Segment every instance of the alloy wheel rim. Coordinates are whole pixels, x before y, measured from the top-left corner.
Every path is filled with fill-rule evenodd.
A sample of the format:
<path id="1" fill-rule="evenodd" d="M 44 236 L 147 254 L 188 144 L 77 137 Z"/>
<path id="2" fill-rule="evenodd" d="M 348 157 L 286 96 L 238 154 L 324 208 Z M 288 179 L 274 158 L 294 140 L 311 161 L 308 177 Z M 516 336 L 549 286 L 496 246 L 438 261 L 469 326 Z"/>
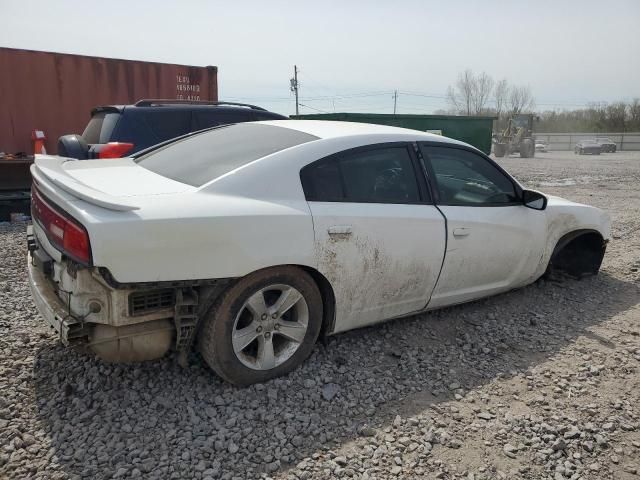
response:
<path id="1" fill-rule="evenodd" d="M 284 284 L 274 284 L 262 288 L 251 295 L 242 306 L 235 318 L 232 333 L 232 344 L 234 353 L 241 363 L 251 369 L 263 371 L 272 369 L 282 364 L 292 357 L 301 345 L 306 335 L 309 317 L 309 311 L 307 303 L 302 294 L 292 286 Z"/>

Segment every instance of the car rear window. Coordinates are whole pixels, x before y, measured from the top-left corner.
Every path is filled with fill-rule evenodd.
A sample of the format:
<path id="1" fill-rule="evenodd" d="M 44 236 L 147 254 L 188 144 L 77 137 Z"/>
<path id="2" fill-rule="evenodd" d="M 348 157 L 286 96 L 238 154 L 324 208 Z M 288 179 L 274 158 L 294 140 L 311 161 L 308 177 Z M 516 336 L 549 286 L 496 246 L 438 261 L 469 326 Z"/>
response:
<path id="1" fill-rule="evenodd" d="M 251 123 L 239 123 L 241 124 L 228 125 L 177 140 L 136 159 L 140 166 L 171 179 L 194 186 L 200 186 L 233 170 L 258 159 L 282 150 L 314 140 L 318 137 L 292 129 L 277 126 Z"/>
<path id="2" fill-rule="evenodd" d="M 109 142 L 114 129 L 120 117 L 120 113 L 109 113 L 101 112 L 93 115 L 85 129 L 82 135 L 85 140 L 88 144 L 96 144 L 107 143 Z"/>

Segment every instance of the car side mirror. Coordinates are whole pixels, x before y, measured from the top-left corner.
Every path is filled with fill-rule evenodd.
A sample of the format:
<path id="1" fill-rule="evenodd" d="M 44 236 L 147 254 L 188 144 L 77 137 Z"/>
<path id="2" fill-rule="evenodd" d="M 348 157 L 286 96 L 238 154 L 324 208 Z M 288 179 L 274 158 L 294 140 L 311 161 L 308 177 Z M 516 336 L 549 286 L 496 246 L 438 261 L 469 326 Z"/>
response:
<path id="1" fill-rule="evenodd" d="M 523 203 L 526 207 L 531 208 L 537 210 L 542 210 L 546 209 L 547 205 L 547 197 L 541 193 L 536 191 L 530 190 L 524 190 L 522 195 L 522 199 Z"/>

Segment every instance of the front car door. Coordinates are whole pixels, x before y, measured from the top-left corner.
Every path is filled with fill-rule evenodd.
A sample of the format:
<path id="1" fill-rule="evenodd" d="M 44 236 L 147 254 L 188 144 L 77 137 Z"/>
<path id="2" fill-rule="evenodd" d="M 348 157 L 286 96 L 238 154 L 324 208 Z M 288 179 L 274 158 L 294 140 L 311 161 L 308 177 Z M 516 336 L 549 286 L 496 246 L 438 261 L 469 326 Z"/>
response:
<path id="1" fill-rule="evenodd" d="M 488 158 L 470 149 L 463 147 L 423 143 L 420 148 L 437 204 L 447 220 L 447 242 L 445 259 L 440 277 L 431 298 L 429 309 L 468 301 L 521 286 L 531 282 L 544 253 L 546 224 L 545 212 L 526 208 L 522 203 L 520 189 L 510 177 Z"/>
<path id="2" fill-rule="evenodd" d="M 438 278 L 445 249 L 445 224 L 443 216 L 431 202 L 425 180 L 410 143 L 393 143 L 349 150 L 313 163 L 303 169 L 301 175 L 304 191 L 313 217 L 317 268 L 332 284 L 336 299 L 336 321 L 333 331 L 337 332 L 408 314 L 425 308 Z"/>

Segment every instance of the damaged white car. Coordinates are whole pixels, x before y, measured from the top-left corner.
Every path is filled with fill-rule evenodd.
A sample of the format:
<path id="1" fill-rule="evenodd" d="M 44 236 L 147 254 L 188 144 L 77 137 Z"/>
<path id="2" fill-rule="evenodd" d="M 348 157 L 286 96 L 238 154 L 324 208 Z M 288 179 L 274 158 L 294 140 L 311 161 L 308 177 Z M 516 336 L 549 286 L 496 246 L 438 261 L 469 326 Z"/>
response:
<path id="1" fill-rule="evenodd" d="M 33 166 L 33 225 L 28 234 L 28 268 L 34 303 L 65 345 L 83 345 L 108 361 L 134 361 L 158 358 L 174 348 L 184 357 L 195 346 L 212 369 L 229 382 L 245 385 L 286 374 L 306 359 L 320 335 L 327 335 L 500 293 L 532 283 L 552 267 L 577 277 L 598 272 L 610 234 L 609 215 L 598 209 L 527 190 L 484 154 L 469 145 L 432 134 L 384 126 L 335 122 L 290 120 L 228 125 L 183 137 L 129 159 L 79 161 L 40 155 Z"/>

